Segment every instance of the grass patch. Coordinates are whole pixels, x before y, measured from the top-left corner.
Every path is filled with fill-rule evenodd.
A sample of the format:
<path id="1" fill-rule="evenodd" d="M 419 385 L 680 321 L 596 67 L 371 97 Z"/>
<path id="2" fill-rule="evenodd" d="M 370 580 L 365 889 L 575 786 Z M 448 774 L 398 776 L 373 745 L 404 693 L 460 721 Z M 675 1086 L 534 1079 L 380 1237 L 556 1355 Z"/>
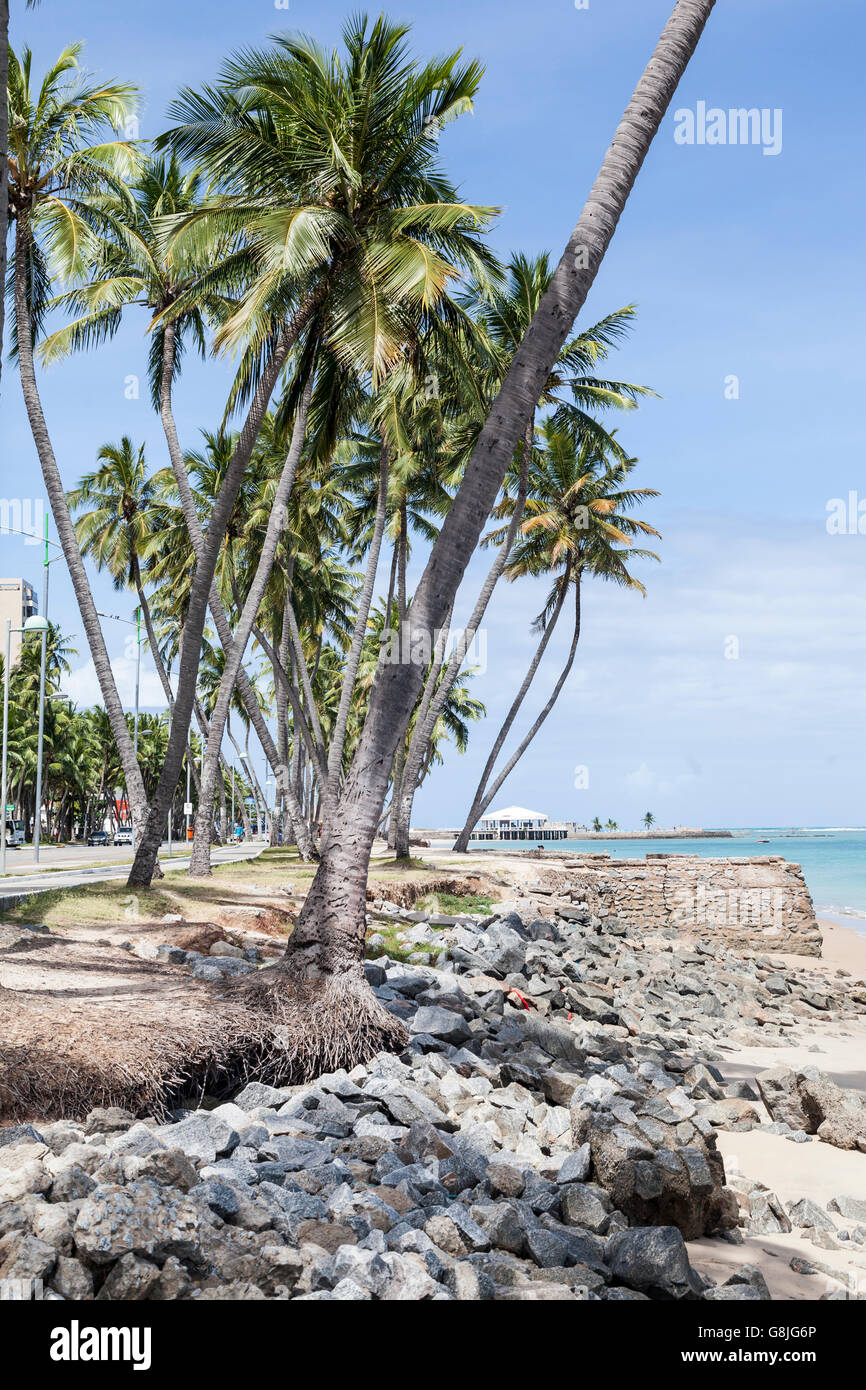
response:
<path id="1" fill-rule="evenodd" d="M 113 881 L 39 892 L 8 909 L 2 915 L 2 921 L 24 925 L 44 924 L 52 928 L 80 925 L 121 925 L 124 920 L 149 920 L 177 910 L 175 904 L 158 889 L 130 891 L 126 884 Z"/>
<path id="2" fill-rule="evenodd" d="M 440 911 L 447 915 L 458 915 L 462 913 L 477 913 L 488 912 L 493 908 L 494 900 L 490 895 L 483 893 L 473 893 L 461 895 L 452 894 L 447 892 L 440 892 L 421 901 L 422 910 Z"/>
<path id="3" fill-rule="evenodd" d="M 406 964 L 416 963 L 409 958 L 420 956 L 429 964 L 439 955 L 438 950 L 430 950 L 421 945 L 401 940 L 397 925 L 391 926 L 386 923 L 376 923 L 367 933 L 366 957 L 372 961 L 386 956 L 393 960 Z M 381 937 L 382 941 L 370 946 L 370 939 L 375 936 Z"/>

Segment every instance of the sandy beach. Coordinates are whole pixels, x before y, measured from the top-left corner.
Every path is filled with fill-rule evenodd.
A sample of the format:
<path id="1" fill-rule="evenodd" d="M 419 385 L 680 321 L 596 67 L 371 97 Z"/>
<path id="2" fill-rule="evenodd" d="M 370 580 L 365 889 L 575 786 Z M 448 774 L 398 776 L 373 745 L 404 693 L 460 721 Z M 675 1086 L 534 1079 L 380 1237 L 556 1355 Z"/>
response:
<path id="1" fill-rule="evenodd" d="M 718 1144 L 729 1180 L 750 1179 L 765 1186 L 787 1204 L 809 1197 L 825 1209 L 830 1200 L 841 1193 L 866 1199 L 866 1154 L 838 1149 L 813 1137 L 806 1143 L 794 1143 L 783 1137 L 756 1129 L 745 1132 L 718 1131 Z M 812 1300 L 846 1288 L 866 1293 L 866 1260 L 861 1247 L 851 1246 L 851 1251 L 822 1249 L 794 1230 L 789 1234 L 755 1235 L 745 1233 L 742 1244 L 728 1244 L 714 1237 L 689 1242 L 690 1257 L 697 1270 L 720 1282 L 746 1261 L 760 1268 L 774 1297 L 791 1300 Z M 791 1030 L 791 1041 L 781 1046 L 718 1045 L 723 1058 L 717 1064 L 726 1081 L 749 1080 L 768 1068 L 814 1066 L 829 1074 L 838 1085 L 866 1092 L 866 1020 L 838 1024 L 816 1017 Z M 866 937 L 833 921 L 818 918 L 823 938 L 821 957 L 812 959 L 774 951 L 773 960 L 836 985 L 850 976 L 851 985 L 866 983 Z M 442 867 L 499 873 L 512 884 L 526 884 L 538 876 L 538 862 L 489 851 L 473 859 L 438 850 L 427 852 Z M 790 1267 L 795 1256 L 834 1272 L 798 1273 Z M 762 1119 L 771 1119 L 761 1101 L 753 1102 Z M 830 1213 L 839 1230 L 846 1227 L 845 1219 Z"/>
<path id="2" fill-rule="evenodd" d="M 780 1136 L 755 1130 L 742 1133 L 718 1132 L 718 1145 L 730 1180 L 740 1175 L 760 1182 L 789 1204 L 808 1196 L 826 1210 L 827 1203 L 841 1192 L 866 1199 L 866 1154 L 840 1150 L 814 1139 L 797 1145 Z M 691 1261 L 704 1273 L 718 1280 L 746 1259 L 761 1269 L 775 1298 L 814 1299 L 847 1286 L 862 1293 L 866 1290 L 866 1258 L 853 1247 L 850 1257 L 843 1251 L 818 1250 L 811 1241 L 794 1232 L 769 1236 L 746 1235 L 743 1245 L 726 1246 L 716 1239 L 690 1242 Z M 866 1023 L 847 1024 L 844 1028 L 817 1022 L 802 1030 L 796 1042 L 780 1048 L 737 1047 L 720 1067 L 727 1081 L 751 1078 L 764 1069 L 780 1066 L 818 1066 L 840 1085 L 866 1092 Z M 825 919 L 818 919 L 824 936 L 823 956 L 808 965 L 819 976 L 837 976 L 844 971 L 856 982 L 866 981 L 866 937 Z M 796 1273 L 789 1265 L 795 1256 L 837 1271 L 838 1280 L 823 1272 L 811 1275 Z M 790 964 L 804 964 L 795 957 L 778 957 Z M 834 1216 L 838 1228 L 845 1228 L 844 1218 Z M 756 1108 L 767 1114 L 758 1102 Z"/>

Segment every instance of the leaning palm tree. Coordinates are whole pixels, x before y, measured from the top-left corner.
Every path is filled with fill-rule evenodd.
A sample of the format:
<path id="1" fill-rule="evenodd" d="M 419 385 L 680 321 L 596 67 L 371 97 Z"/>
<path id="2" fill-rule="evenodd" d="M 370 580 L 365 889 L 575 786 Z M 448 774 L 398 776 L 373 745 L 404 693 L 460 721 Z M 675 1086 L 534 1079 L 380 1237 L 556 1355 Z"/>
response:
<path id="1" fill-rule="evenodd" d="M 99 208 L 104 235 L 95 248 L 86 277 L 53 303 L 71 314 L 71 320 L 42 341 L 40 353 L 50 363 L 72 350 L 101 343 L 118 331 L 125 308 L 135 305 L 148 309 L 151 321 L 149 379 L 152 401 L 160 413 L 182 513 L 193 555 L 196 559 L 204 549 L 202 518 L 192 495 L 174 417 L 172 392 L 188 347 L 205 352 L 207 327 L 222 320 L 234 305 L 248 267 L 245 247 L 215 240 L 207 257 L 199 259 L 176 247 L 169 257 L 159 230 L 167 218 L 188 216 L 202 201 L 202 177 L 196 172 L 184 172 L 176 158 L 147 160 L 124 198 L 106 198 Z M 214 582 L 206 583 L 209 560 L 204 569 L 189 567 L 185 610 L 192 612 L 191 636 L 182 665 L 179 698 L 175 705 L 167 756 L 168 769 L 156 788 L 162 800 L 168 798 L 172 775 L 176 777 L 185 753 L 178 733 L 189 718 L 187 706 L 194 683 L 201 642 L 194 639 L 209 604 L 223 648 L 231 647 L 231 627 Z M 207 507 L 208 525 L 216 543 L 220 523 L 233 512 L 232 492 L 253 447 L 273 381 L 268 388 L 255 394 L 242 432 L 221 438 L 232 443 Z M 274 770 L 279 765 L 275 747 L 245 671 L 238 672 L 238 686 L 250 718 Z M 161 816 L 155 816 L 151 844 L 161 835 Z M 210 555 L 220 553 L 215 544 Z"/>
<path id="2" fill-rule="evenodd" d="M 560 426 L 578 430 L 602 447 L 616 452 L 619 447 L 598 416 L 606 410 L 631 410 L 642 397 L 654 394 L 649 388 L 598 376 L 598 369 L 614 345 L 625 335 L 634 316 L 634 309 L 628 305 L 570 339 L 562 347 L 537 404 L 554 412 L 552 418 Z M 423 717 L 415 722 L 415 733 L 407 755 L 406 793 L 396 801 L 394 843 L 397 854 L 407 854 L 414 781 L 424 758 L 426 742 L 480 624 L 498 579 L 502 574 L 523 514 L 531 455 L 535 438 L 535 410 L 531 412 L 519 456 L 513 461 L 518 481 L 508 531 L 503 535 L 469 622 L 455 644 L 443 673 L 432 664 L 421 699 Z M 507 373 L 513 357 L 552 279 L 547 254 L 531 258 L 516 253 L 509 262 L 504 283 L 491 289 L 475 284 L 464 300 L 477 314 L 487 355 L 480 399 L 488 405 Z M 468 437 L 474 441 L 483 422 L 484 411 L 469 418 Z"/>
<path id="3" fill-rule="evenodd" d="M 638 174 L 714 6 L 714 0 L 679 0 L 636 88 L 549 287 L 516 354 L 468 462 L 465 476 L 415 591 L 409 617 L 410 635 L 416 631 L 425 642 L 446 623 L 460 582 L 548 376 L 593 283 Z M 369 856 L 380 821 L 396 752 L 421 690 L 428 663 L 411 659 L 401 663 L 382 662 L 372 691 L 364 727 L 321 848 L 321 861 L 279 969 L 267 981 L 259 975 L 256 986 L 284 1017 L 291 1033 L 290 1066 L 303 1075 L 356 1060 L 394 1041 L 393 1018 L 386 1025 L 363 976 L 366 888 Z M 296 1002 L 285 1003 L 284 986 L 307 1006 L 300 1017 Z"/>
<path id="4" fill-rule="evenodd" d="M 526 501 L 520 537 L 506 567 L 506 577 L 555 575 L 553 587 L 535 625 L 541 636 L 524 679 L 498 733 L 482 773 L 463 829 L 455 842 L 455 850 L 465 852 L 474 827 L 536 735 L 558 699 L 572 667 L 581 631 L 581 587 L 584 579 L 592 576 L 644 593 L 644 585 L 632 575 L 626 564 L 635 558 L 658 558 L 653 552 L 632 547 L 633 535 L 658 535 L 654 528 L 623 510 L 658 494 L 654 490 L 627 486 L 635 460 L 622 457 L 619 447 L 612 461 L 593 436 L 576 439 L 570 432 L 557 430 L 552 421 L 543 426 L 544 452 L 530 473 L 530 496 Z M 535 676 L 570 591 L 573 597 L 574 613 L 572 637 L 566 662 L 547 702 L 514 753 L 495 777 L 492 770 Z M 497 511 L 505 516 L 514 504 L 508 493 Z M 501 545 L 504 527 L 485 538 Z"/>
<path id="5" fill-rule="evenodd" d="M 60 473 L 42 407 L 34 363 L 34 343 L 40 333 L 54 277 L 78 277 L 97 245 L 98 203 L 108 190 L 125 197 L 125 182 L 135 170 L 136 154 L 128 142 L 107 138 L 135 109 L 136 93 L 129 83 L 93 84 L 78 66 L 79 45 L 65 49 L 36 90 L 31 81 L 31 52 L 9 53 L 9 218 L 14 228 L 13 311 L 13 349 L 17 358 L 26 409 L 58 535 L 73 586 L 104 703 L 121 758 L 131 798 L 142 820 L 146 811 L 145 793 L 64 491 Z"/>

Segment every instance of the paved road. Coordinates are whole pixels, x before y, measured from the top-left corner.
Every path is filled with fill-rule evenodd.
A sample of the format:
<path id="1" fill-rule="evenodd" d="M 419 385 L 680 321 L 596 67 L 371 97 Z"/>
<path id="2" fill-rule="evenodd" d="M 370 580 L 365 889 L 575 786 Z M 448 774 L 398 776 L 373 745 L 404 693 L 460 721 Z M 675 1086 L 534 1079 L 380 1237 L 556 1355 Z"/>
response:
<path id="1" fill-rule="evenodd" d="M 7 850 L 7 875 L 0 879 L 0 896 L 54 888 L 77 886 L 84 883 L 125 878 L 133 861 L 129 847 L 110 847 L 105 850 L 88 849 L 84 846 L 76 847 L 49 848 L 40 851 L 40 866 L 32 865 L 32 850 L 29 846 L 17 851 Z M 256 857 L 265 846 L 262 841 L 212 848 L 212 863 L 238 862 Z M 189 867 L 189 853 L 175 844 L 171 858 L 167 858 L 167 842 L 163 842 L 159 858 L 164 867 L 181 870 Z M 12 856 L 22 855 L 20 862 L 16 865 Z"/>

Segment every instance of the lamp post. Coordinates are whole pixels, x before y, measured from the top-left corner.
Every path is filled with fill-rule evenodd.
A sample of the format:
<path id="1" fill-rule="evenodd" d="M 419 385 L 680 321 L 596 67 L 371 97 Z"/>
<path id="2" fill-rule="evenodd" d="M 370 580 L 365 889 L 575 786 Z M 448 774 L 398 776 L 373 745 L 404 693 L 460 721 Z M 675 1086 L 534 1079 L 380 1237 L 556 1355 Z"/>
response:
<path id="1" fill-rule="evenodd" d="M 133 620 L 126 619 L 118 615 L 110 615 L 97 610 L 97 615 L 104 618 L 125 623 L 136 628 L 136 674 L 135 697 L 134 734 L 134 752 L 136 763 L 138 759 L 140 666 L 142 640 L 141 635 L 141 610 L 138 606 L 135 610 L 135 616 Z M 129 790 L 127 787 L 127 804 L 130 822 L 133 853 L 136 848 L 136 825 Z"/>
<path id="2" fill-rule="evenodd" d="M 45 690 L 48 626 L 47 619 L 50 564 L 62 558 L 62 550 L 59 542 L 51 541 L 48 535 L 48 517 L 46 514 L 44 524 L 44 557 L 43 616 L 46 620 L 41 640 L 40 685 L 38 725 L 37 776 L 35 796 L 35 809 L 33 839 L 34 863 L 39 863 L 39 856 L 41 825 L 41 808 Z M 4 525 L 3 533 L 23 536 L 27 542 L 39 541 L 33 533 Z M 61 553 L 49 559 L 48 552 L 48 545 L 54 546 Z M 4 845 L 5 843 L 5 818 L 4 820 Z"/>
<path id="3" fill-rule="evenodd" d="M 13 631 L 27 635 L 38 632 L 44 635 L 49 627 L 45 616 L 33 616 L 25 621 L 22 627 L 13 628 L 11 620 L 7 618 L 5 646 L 3 714 L 2 735 L 2 773 L 0 773 L 0 801 L 3 823 L 0 839 L 0 876 L 6 876 L 6 851 L 7 847 L 6 816 L 8 741 L 8 721 L 10 678 L 11 635 Z"/>
<path id="4" fill-rule="evenodd" d="M 49 633 L 48 614 L 48 604 L 50 569 L 50 564 L 61 558 L 63 552 L 49 559 L 48 552 L 48 545 L 59 545 L 48 538 L 48 519 L 46 514 L 45 525 L 43 566 L 44 573 L 43 596 L 43 614 L 45 625 L 41 637 L 40 682 L 38 724 L 37 770 L 33 839 L 33 862 L 38 865 L 40 847 L 43 762 L 45 694 L 47 653 L 47 642 Z"/>

